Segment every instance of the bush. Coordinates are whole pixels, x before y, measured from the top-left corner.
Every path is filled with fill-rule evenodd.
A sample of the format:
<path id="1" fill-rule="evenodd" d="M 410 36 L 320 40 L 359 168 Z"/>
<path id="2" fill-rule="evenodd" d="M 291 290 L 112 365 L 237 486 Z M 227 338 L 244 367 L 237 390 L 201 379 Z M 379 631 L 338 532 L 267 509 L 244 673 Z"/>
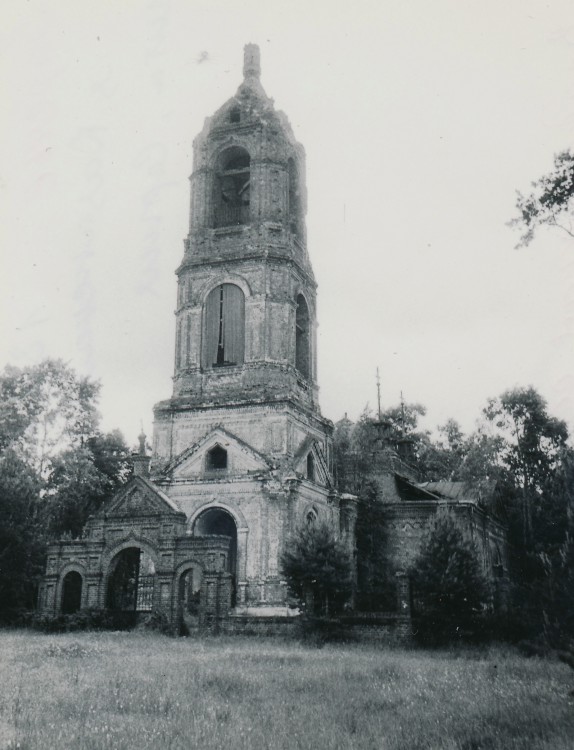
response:
<path id="1" fill-rule="evenodd" d="M 346 547 L 337 539 L 331 526 L 317 521 L 299 527 L 287 541 L 280 559 L 281 568 L 288 585 L 290 594 L 295 597 L 304 611 L 309 615 L 328 615 L 342 610 L 351 592 L 351 560 Z"/>
<path id="2" fill-rule="evenodd" d="M 163 610 L 156 610 L 151 611 L 143 620 L 141 624 L 143 628 L 150 631 L 168 634 L 173 634 L 173 628 L 170 623 L 166 614 Z"/>
<path id="3" fill-rule="evenodd" d="M 55 633 L 93 630 L 112 630 L 123 629 L 117 615 L 123 613 L 114 613 L 103 609 L 91 608 L 82 610 L 72 614 L 36 614 L 32 616 L 30 624 L 35 629 L 50 633 Z"/>
<path id="4" fill-rule="evenodd" d="M 413 588 L 415 637 L 424 645 L 439 645 L 457 641 L 469 642 L 486 639 L 489 633 L 488 620 L 488 606 L 490 599 L 490 588 L 483 574 L 475 546 L 464 535 L 451 515 L 441 515 L 428 533 L 410 573 Z"/>

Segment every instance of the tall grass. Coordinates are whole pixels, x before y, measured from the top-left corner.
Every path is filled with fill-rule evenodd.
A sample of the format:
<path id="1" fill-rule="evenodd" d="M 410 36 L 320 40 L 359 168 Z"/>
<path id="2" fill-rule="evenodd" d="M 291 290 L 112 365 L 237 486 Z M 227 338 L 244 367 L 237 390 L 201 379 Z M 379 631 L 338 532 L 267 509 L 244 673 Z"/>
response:
<path id="1" fill-rule="evenodd" d="M 501 648 L 482 652 L 434 653 L 339 645 L 316 650 L 295 644 L 253 639 L 177 639 L 138 633 L 90 633 L 54 635 L 0 632 L 0 748 L 28 750 L 116 750 L 265 749 L 395 749 L 470 750 L 508 748 L 571 750 L 574 742 L 574 704 L 568 694 L 574 683 L 574 673 L 562 664 L 523 657 Z"/>

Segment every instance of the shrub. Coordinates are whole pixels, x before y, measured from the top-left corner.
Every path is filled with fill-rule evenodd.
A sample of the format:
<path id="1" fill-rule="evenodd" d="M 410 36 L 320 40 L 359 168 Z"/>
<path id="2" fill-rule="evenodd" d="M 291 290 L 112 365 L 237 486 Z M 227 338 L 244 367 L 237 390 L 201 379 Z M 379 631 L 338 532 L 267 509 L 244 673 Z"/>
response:
<path id="1" fill-rule="evenodd" d="M 482 572 L 476 549 L 471 541 L 467 539 L 451 515 L 440 516 L 424 540 L 418 556 L 410 572 L 414 598 L 415 637 L 421 642 L 428 645 L 438 645 L 459 640 L 468 641 L 483 639 L 488 635 L 485 619 L 490 598 L 489 585 Z"/>
<path id="2" fill-rule="evenodd" d="M 95 608 L 91 608 L 78 611 L 72 614 L 47 614 L 43 613 L 35 614 L 31 619 L 31 626 L 35 629 L 50 633 L 92 630 L 100 630 L 119 629 L 113 613 L 106 610 Z"/>
<path id="3" fill-rule="evenodd" d="M 346 547 L 337 539 L 331 526 L 318 521 L 300 526 L 287 541 L 280 559 L 281 568 L 291 593 L 308 615 L 328 615 L 342 610 L 351 592 L 351 560 Z"/>
<path id="4" fill-rule="evenodd" d="M 150 631 L 163 633 L 166 634 L 173 634 L 173 628 L 170 623 L 166 614 L 163 610 L 154 609 L 143 620 L 141 624 L 143 628 Z"/>

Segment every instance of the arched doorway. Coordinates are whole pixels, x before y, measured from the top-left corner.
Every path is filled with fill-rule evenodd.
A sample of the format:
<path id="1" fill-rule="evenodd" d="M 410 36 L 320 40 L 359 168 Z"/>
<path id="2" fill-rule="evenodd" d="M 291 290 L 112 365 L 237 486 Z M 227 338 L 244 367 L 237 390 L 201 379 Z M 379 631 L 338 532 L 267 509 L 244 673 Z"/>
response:
<path id="1" fill-rule="evenodd" d="M 73 614 L 81 609 L 82 589 L 82 577 L 80 573 L 76 571 L 70 571 L 65 576 L 63 580 L 62 595 L 61 610 L 63 614 Z"/>
<path id="2" fill-rule="evenodd" d="M 202 569 L 198 566 L 193 566 L 184 572 L 179 579 L 179 590 L 178 594 L 179 610 L 179 621 L 182 634 L 186 634 L 198 627 L 200 614 L 200 600 L 202 577 Z"/>
<path id="3" fill-rule="evenodd" d="M 152 610 L 155 578 L 155 567 L 151 556 L 139 547 L 129 547 L 118 553 L 111 562 L 107 591 L 107 607 L 113 611 L 127 613 L 148 612 Z"/>
<path id="4" fill-rule="evenodd" d="M 231 573 L 233 577 L 232 606 L 235 606 L 236 588 L 237 552 L 237 528 L 236 523 L 232 515 L 227 511 L 221 508 L 209 508 L 200 514 L 195 521 L 193 528 L 193 536 L 203 537 L 210 536 L 219 536 L 228 537 L 231 541 L 228 561 L 227 572 Z"/>

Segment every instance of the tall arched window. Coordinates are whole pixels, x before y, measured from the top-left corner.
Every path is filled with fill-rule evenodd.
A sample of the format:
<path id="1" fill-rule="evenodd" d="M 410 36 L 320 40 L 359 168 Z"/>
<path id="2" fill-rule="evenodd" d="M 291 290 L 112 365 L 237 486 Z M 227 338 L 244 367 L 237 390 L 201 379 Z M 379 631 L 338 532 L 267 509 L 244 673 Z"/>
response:
<path id="1" fill-rule="evenodd" d="M 221 284 L 210 292 L 205 303 L 204 314 L 203 366 L 207 368 L 238 364 L 242 364 L 244 360 L 245 318 L 245 301 L 243 291 L 237 286 L 233 284 Z"/>
<path id="2" fill-rule="evenodd" d="M 288 209 L 289 223 L 290 230 L 297 235 L 300 234 L 302 215 L 301 198 L 299 180 L 297 167 L 293 159 L 289 159 L 288 164 L 288 169 L 289 189 L 288 193 L 289 203 Z"/>
<path id="3" fill-rule="evenodd" d="M 310 452 L 307 456 L 306 467 L 306 471 L 307 479 L 312 480 L 310 481 L 315 481 L 315 463 L 313 454 Z"/>
<path id="4" fill-rule="evenodd" d="M 310 323 L 310 318 L 307 304 L 302 294 L 297 297 L 295 336 L 295 365 L 300 374 L 306 379 L 310 379 L 311 375 Z"/>
<path id="5" fill-rule="evenodd" d="M 220 157 L 215 179 L 214 190 L 214 227 L 223 227 L 247 224 L 250 219 L 250 155 L 246 150 L 240 147 L 234 146 L 224 151 Z"/>

